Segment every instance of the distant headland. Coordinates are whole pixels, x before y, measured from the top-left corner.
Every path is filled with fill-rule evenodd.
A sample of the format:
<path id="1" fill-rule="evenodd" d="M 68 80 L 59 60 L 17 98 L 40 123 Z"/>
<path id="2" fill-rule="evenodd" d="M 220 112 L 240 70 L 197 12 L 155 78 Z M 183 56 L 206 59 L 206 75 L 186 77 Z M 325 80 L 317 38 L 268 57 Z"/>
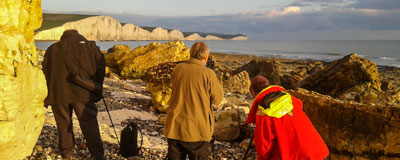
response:
<path id="1" fill-rule="evenodd" d="M 143 40 L 247 40 L 247 36 L 240 34 L 230 35 L 232 34 L 207 33 L 201 32 L 183 32 L 173 29 L 166 29 L 159 27 L 142 27 L 127 23 L 122 23 L 115 19 L 108 16 L 70 14 L 66 14 L 44 13 L 42 27 L 35 32 L 34 40 L 59 40 L 64 30 L 71 29 L 76 29 L 89 40 L 100 41 L 120 41 Z"/>

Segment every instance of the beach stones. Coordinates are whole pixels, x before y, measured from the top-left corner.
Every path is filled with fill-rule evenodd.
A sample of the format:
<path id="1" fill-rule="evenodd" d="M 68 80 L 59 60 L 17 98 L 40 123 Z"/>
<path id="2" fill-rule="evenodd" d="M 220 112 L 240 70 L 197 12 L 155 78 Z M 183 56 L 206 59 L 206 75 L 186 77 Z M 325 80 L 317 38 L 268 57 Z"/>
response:
<path id="1" fill-rule="evenodd" d="M 142 78 L 145 74 L 146 70 L 154 66 L 165 63 L 170 62 L 175 62 L 187 60 L 189 59 L 189 50 L 186 45 L 182 42 L 178 41 L 173 41 L 162 44 L 154 42 L 149 44 L 146 46 L 140 46 L 128 52 L 125 51 L 121 52 L 115 52 L 105 55 L 106 63 L 108 67 L 119 70 L 121 76 L 125 78 Z"/>
<path id="2" fill-rule="evenodd" d="M 42 19 L 42 11 L 40 1 L 30 1 L 8 0 L 6 1 L 1 1 L 0 10 L 1 10 L 0 19 L 0 99 L 0 159 L 4 160 L 15 159 L 22 159 L 31 154 L 34 146 L 39 136 L 45 120 L 43 102 L 47 94 L 45 77 L 40 69 L 40 64 L 37 62 L 38 56 L 33 38 L 34 34 L 34 30 L 40 27 Z"/>
<path id="3" fill-rule="evenodd" d="M 377 100 L 377 96 L 381 91 L 381 84 L 378 71 L 376 64 L 367 59 L 360 57 L 356 54 L 350 54 L 341 59 L 337 60 L 326 66 L 322 69 L 307 77 L 301 82 L 299 87 L 318 92 L 319 93 L 329 95 L 336 98 L 343 99 L 354 100 L 360 102 L 373 102 Z"/>

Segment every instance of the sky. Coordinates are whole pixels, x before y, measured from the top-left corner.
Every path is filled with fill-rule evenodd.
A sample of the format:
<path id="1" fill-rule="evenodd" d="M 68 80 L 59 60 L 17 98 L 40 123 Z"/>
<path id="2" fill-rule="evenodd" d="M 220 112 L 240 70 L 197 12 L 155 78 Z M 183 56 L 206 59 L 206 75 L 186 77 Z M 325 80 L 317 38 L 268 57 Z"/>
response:
<path id="1" fill-rule="evenodd" d="M 43 13 L 69 13 L 103 15 L 110 16 L 117 19 L 122 23 L 131 23 L 140 26 L 146 26 L 161 27 L 171 29 L 178 29 L 185 32 L 210 32 L 228 34 L 246 34 L 250 39 L 257 40 L 400 40 L 400 0 L 278 0 L 204 0 L 200 1 L 190 0 L 153 0 L 149 1 L 127 0 L 47 0 L 42 0 Z"/>

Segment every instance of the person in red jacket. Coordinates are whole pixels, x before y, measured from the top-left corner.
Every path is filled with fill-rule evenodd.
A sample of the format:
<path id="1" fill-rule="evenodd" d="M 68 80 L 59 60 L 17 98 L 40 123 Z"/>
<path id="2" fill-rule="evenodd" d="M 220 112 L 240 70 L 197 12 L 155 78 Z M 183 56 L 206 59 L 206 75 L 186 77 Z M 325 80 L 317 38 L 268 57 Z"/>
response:
<path id="1" fill-rule="evenodd" d="M 261 76 L 257 76 L 252 79 L 250 89 L 255 98 L 246 122 L 249 124 L 255 124 L 254 141 L 257 153 L 257 159 L 262 160 L 321 160 L 325 158 L 329 155 L 329 151 L 326 145 L 304 112 L 302 101 L 288 94 L 291 103 L 293 107 L 283 108 L 272 108 L 277 105 L 270 105 L 277 99 L 286 94 L 285 89 L 279 86 L 271 86 L 266 78 Z M 267 110 L 275 110 L 275 114 L 267 115 Z"/>

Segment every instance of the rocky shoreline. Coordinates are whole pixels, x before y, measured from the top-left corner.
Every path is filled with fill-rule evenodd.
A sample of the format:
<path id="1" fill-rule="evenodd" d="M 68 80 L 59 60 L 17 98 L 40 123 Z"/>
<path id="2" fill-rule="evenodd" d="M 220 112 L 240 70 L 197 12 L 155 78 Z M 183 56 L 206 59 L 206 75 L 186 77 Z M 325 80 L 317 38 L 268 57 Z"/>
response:
<path id="1" fill-rule="evenodd" d="M 398 127 L 398 117 L 394 114 L 400 107 L 398 99 L 394 96 L 392 105 L 387 99 L 386 102 L 355 102 L 341 100 L 297 88 L 299 82 L 311 75 L 321 71 L 325 67 L 332 65 L 332 62 L 325 62 L 306 60 L 281 59 L 243 55 L 234 55 L 222 53 L 210 53 L 216 64 L 215 71 L 224 85 L 225 99 L 222 105 L 214 106 L 216 113 L 216 131 L 215 135 L 217 139 L 215 152 L 218 159 L 241 159 L 249 142 L 251 127 L 245 124 L 246 113 L 252 102 L 251 96 L 248 92 L 248 84 L 238 82 L 246 82 L 256 74 L 267 76 L 272 82 L 281 84 L 297 97 L 301 97 L 305 100 L 305 110 L 323 137 L 331 150 L 331 155 L 327 159 L 352 159 L 357 158 L 366 159 L 396 159 L 397 155 L 387 155 L 373 152 L 374 148 L 370 151 L 366 150 L 360 152 L 355 150 L 346 149 L 343 145 L 350 145 L 335 143 L 341 139 L 338 132 L 343 132 L 338 128 L 333 132 L 331 128 L 323 128 L 329 126 L 336 127 L 336 123 L 342 124 L 341 117 L 331 117 L 341 113 L 350 114 L 359 114 L 358 118 L 363 117 L 366 121 L 373 114 L 378 117 L 383 115 L 376 113 L 367 113 L 374 109 L 363 109 L 366 105 L 381 106 L 387 108 L 388 117 L 383 117 L 384 121 L 366 126 L 375 127 L 382 125 L 388 125 L 396 130 L 385 130 L 389 133 L 395 132 Z M 159 102 L 152 101 L 153 93 L 149 92 L 149 83 L 160 84 L 168 81 L 171 64 L 161 64 L 157 67 L 150 68 L 147 72 L 157 72 L 153 76 L 147 75 L 140 79 L 134 78 L 125 79 L 130 75 L 119 76 L 115 69 L 111 68 L 104 83 L 106 101 L 118 133 L 122 130 L 121 122 L 130 119 L 135 120 L 143 130 L 144 136 L 144 144 L 141 153 L 142 159 L 163 159 L 167 151 L 166 139 L 162 134 L 165 112 L 154 104 Z M 25 159 L 60 159 L 57 149 L 57 137 L 54 120 L 50 109 L 46 109 L 46 122 L 38 141 L 31 156 Z M 103 101 L 97 103 L 100 112 L 98 118 L 106 152 L 107 159 L 125 159 L 118 154 L 118 146 L 106 112 Z M 382 86 L 382 93 L 393 96 L 400 88 L 400 68 L 379 66 L 379 79 Z M 76 120 L 74 127 L 77 134 L 77 151 L 74 155 L 74 159 L 87 159 L 88 151 Z M 349 128 L 356 127 L 351 133 L 364 132 L 363 129 L 357 128 L 355 119 L 350 117 L 349 124 L 343 124 Z M 322 112 L 326 112 L 321 102 L 337 107 L 328 109 L 335 114 L 331 115 L 327 112 L 319 116 Z M 109 54 L 113 53 L 123 54 L 122 47 L 114 47 Z M 349 144 L 356 146 L 355 142 L 363 140 L 358 139 L 354 140 L 348 139 Z M 329 117 L 330 121 L 319 122 L 321 116 Z M 347 108 L 355 104 L 357 109 L 351 110 L 347 113 Z M 256 153 L 253 147 L 251 154 L 252 158 L 256 158 Z M 383 149 L 390 153 L 400 152 L 395 149 L 389 150 Z M 369 139 L 362 148 L 370 145 Z M 222 119 L 228 117 L 228 121 Z M 369 135 L 363 135 L 370 139 Z M 311 101 L 309 96 L 314 97 Z M 231 137 L 226 137 L 227 133 Z M 351 136 L 346 134 L 341 136 Z M 256 68 L 264 68 L 259 70 Z M 142 75 L 137 73 L 133 74 Z"/>
<path id="2" fill-rule="evenodd" d="M 165 117 L 165 113 L 156 112 L 151 106 L 151 100 L 148 93 L 145 89 L 145 83 L 140 80 L 125 80 L 106 78 L 104 84 L 104 89 L 106 94 L 105 99 L 112 118 L 117 131 L 118 137 L 123 127 L 120 123 L 128 119 L 133 119 L 142 129 L 144 136 L 143 148 L 141 150 L 141 159 L 147 160 L 162 159 L 166 156 L 167 150 L 167 144 L 166 139 L 163 135 L 163 125 L 159 122 L 158 117 Z M 46 121 L 32 154 L 32 155 L 26 158 L 27 160 L 46 159 L 62 159 L 58 152 L 58 138 L 54 118 L 51 110 L 49 107 L 46 111 Z M 124 160 L 125 158 L 118 154 L 119 147 L 108 116 L 105 110 L 104 102 L 100 101 L 96 104 L 99 109 L 98 120 L 100 124 L 100 130 L 105 150 L 106 159 L 115 160 Z M 240 159 L 244 156 L 245 149 L 239 146 L 241 142 L 228 142 L 216 141 L 215 146 L 215 152 L 217 159 Z M 75 116 L 74 117 L 74 130 L 76 142 L 76 151 L 72 157 L 77 160 L 90 158 L 88 149 Z M 251 155 L 255 158 L 256 154 L 253 148 Z"/>

